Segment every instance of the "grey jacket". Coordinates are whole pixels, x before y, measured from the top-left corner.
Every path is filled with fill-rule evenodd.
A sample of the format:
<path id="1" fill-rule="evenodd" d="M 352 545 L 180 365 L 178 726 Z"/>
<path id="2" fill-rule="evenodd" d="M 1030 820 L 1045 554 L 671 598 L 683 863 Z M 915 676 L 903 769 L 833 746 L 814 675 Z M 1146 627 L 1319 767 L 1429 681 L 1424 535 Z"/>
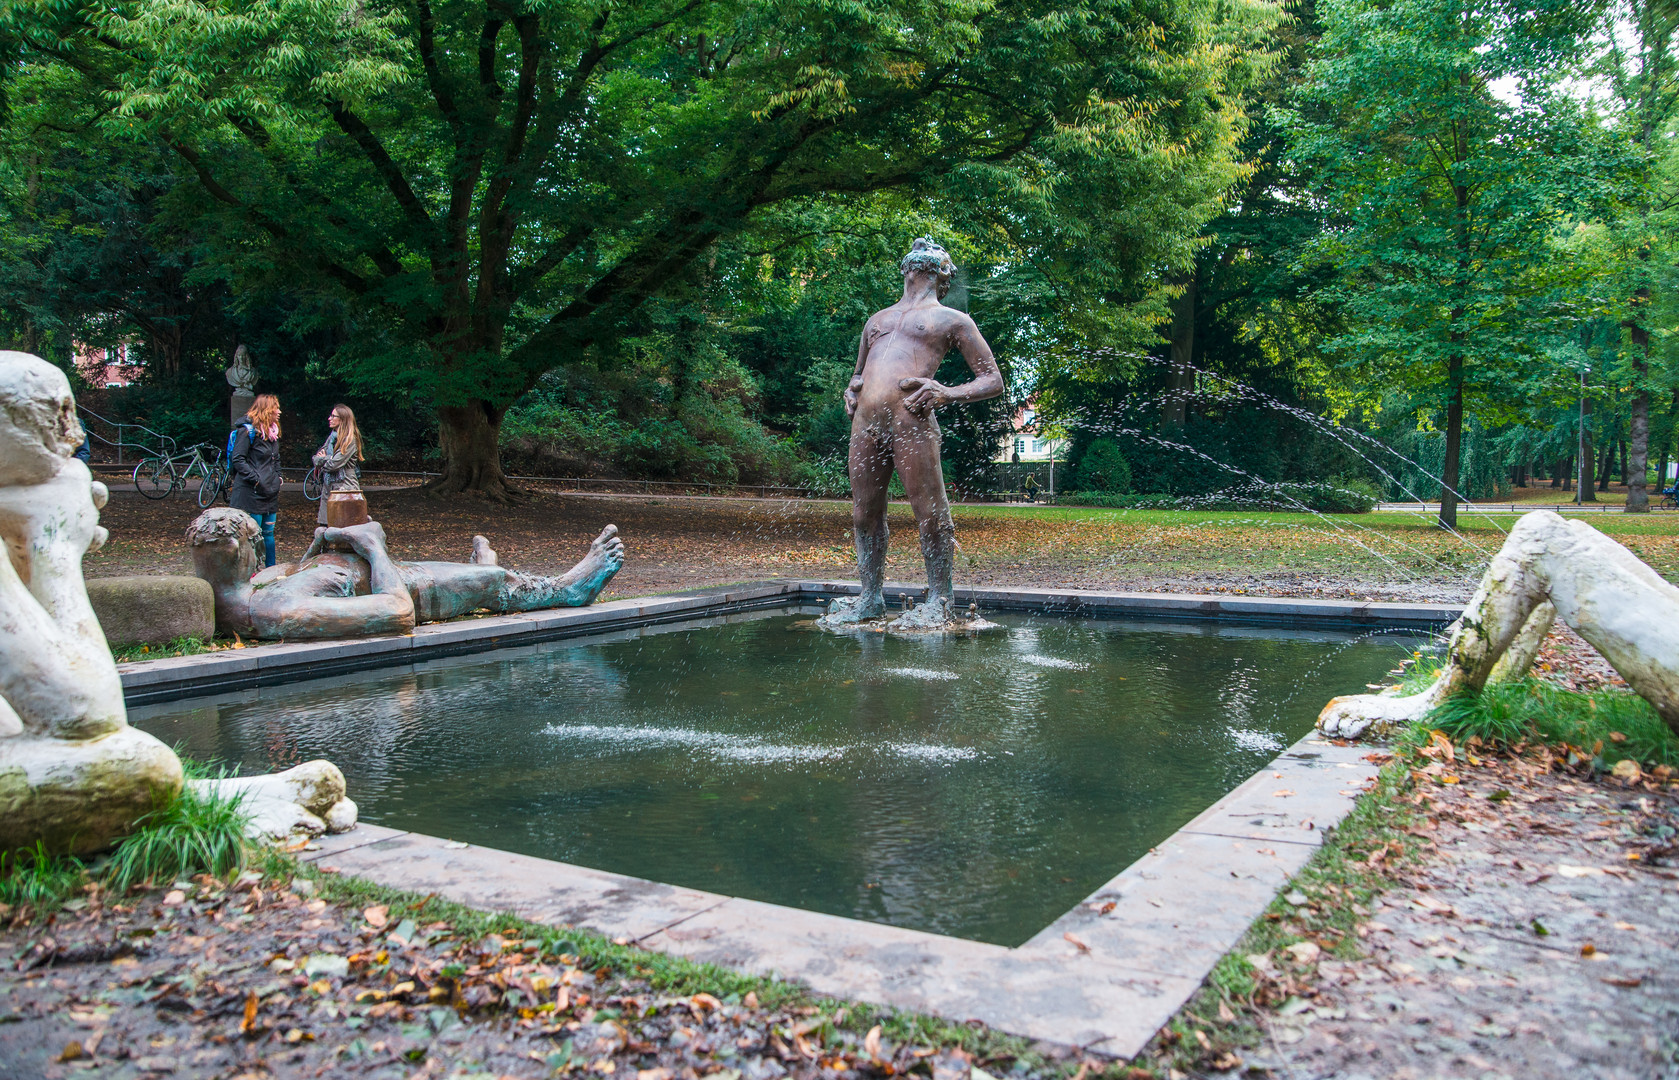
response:
<path id="1" fill-rule="evenodd" d="M 323 467 L 323 492 L 357 490 L 361 489 L 359 467 L 356 457 L 356 447 L 351 447 L 347 452 L 340 452 L 337 447 L 337 432 L 332 432 L 313 456 L 313 461 Z"/>

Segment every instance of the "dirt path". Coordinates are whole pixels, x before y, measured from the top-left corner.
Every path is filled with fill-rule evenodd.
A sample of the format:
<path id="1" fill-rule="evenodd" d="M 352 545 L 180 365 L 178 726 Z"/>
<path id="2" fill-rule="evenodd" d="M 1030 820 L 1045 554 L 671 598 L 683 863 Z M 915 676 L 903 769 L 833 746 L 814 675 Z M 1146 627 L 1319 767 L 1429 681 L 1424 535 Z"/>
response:
<path id="1" fill-rule="evenodd" d="M 1483 1080 L 1651 1080 L 1679 1076 L 1679 860 L 1674 856 L 1679 798 L 1659 784 L 1558 776 L 1546 755 L 1510 760 L 1459 755 L 1437 775 L 1461 780 L 1450 785 L 1430 782 L 1417 794 L 1429 855 L 1406 884 L 1381 897 L 1358 930 L 1366 958 L 1347 962 L 1311 959 L 1313 952 L 1262 957 L 1260 963 L 1278 979 L 1300 978 L 1302 989 L 1266 1015 L 1267 1042 L 1246 1054 L 1245 1068 L 1295 1080 L 1425 1080 L 1474 1077 Z M 1302 912 L 1333 898 L 1297 894 Z"/>
<path id="2" fill-rule="evenodd" d="M 1469 542 L 1418 525 L 1372 529 L 1359 522 L 1304 525 L 1259 518 L 1172 517 L 1055 511 L 1051 520 L 1032 510 L 958 507 L 959 580 L 981 586 L 1015 585 L 1158 591 L 1195 591 L 1408 600 L 1465 600 L 1497 534 Z M 536 572 L 561 572 L 582 555 L 588 542 L 608 521 L 618 524 L 627 546 L 627 563 L 607 595 L 630 596 L 764 578 L 855 575 L 849 506 L 836 502 L 540 494 L 522 505 L 503 508 L 471 500 L 439 504 L 412 490 L 373 493 L 373 507 L 398 558 L 462 560 L 476 532 L 488 536 L 505 565 Z M 84 561 L 87 576 L 192 572 L 182 536 L 199 508 L 179 496 L 154 503 L 118 489 L 102 515 L 111 540 Z M 913 518 L 906 507 L 894 506 L 889 516 L 893 536 L 888 573 L 898 580 L 919 581 L 922 571 Z M 312 536 L 315 507 L 295 491 L 282 494 L 279 530 L 280 559 L 296 558 Z"/>

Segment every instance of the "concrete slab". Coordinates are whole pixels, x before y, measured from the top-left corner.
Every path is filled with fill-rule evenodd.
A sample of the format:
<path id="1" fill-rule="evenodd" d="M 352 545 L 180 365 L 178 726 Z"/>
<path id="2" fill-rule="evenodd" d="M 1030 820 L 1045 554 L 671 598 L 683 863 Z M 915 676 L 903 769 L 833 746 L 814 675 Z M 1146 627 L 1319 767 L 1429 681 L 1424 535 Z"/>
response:
<path id="1" fill-rule="evenodd" d="M 260 671 L 311 668 L 316 668 L 323 663 L 355 659 L 381 658 L 390 663 L 402 663 L 408 659 L 413 645 L 412 638 L 405 634 L 364 638 L 337 639 L 267 645 L 254 650 Z"/>
<path id="2" fill-rule="evenodd" d="M 1100 961 L 1199 981 L 1241 937 L 1294 873 L 1307 863 L 1315 850 L 1310 846 L 1178 833 L 1024 944 L 1020 950 L 1068 958 L 1081 951 L 1064 937 L 1070 932 Z"/>
<path id="3" fill-rule="evenodd" d="M 819 994 L 889 1005 L 959 1021 L 977 1020 L 996 1028 L 1068 1045 L 1093 1046 L 1107 1053 L 1133 1056 L 1199 984 L 1199 977 L 1164 975 L 1098 959 L 1068 946 L 1065 956 L 1050 950 L 1012 949 L 741 899 L 732 900 L 639 942 L 643 947 L 751 972 L 797 980 Z"/>
<path id="4" fill-rule="evenodd" d="M 205 655 L 185 656 L 118 664 L 118 670 L 124 689 L 145 688 L 193 679 L 255 672 L 258 668 L 257 655 L 260 649 L 226 651 Z"/>
<path id="5" fill-rule="evenodd" d="M 312 860 L 319 866 L 334 866 L 340 873 L 363 877 L 394 888 L 436 895 L 483 910 L 512 912 L 535 921 L 588 929 L 612 938 L 639 939 L 726 902 L 728 898 L 704 892 L 413 833 L 400 833 L 370 843 L 329 852 L 326 842 Z"/>
<path id="6" fill-rule="evenodd" d="M 317 839 L 315 849 L 301 852 L 297 855 L 301 861 L 310 862 L 329 860 L 350 850 L 406 835 L 405 831 L 362 822 L 349 832 L 325 835 Z"/>

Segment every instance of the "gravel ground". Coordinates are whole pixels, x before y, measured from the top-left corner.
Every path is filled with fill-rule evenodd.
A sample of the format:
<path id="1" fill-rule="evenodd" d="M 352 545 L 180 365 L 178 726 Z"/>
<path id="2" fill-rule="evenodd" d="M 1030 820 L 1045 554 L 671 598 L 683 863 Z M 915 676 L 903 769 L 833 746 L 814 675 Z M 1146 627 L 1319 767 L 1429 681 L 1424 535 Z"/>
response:
<path id="1" fill-rule="evenodd" d="M 956 1046 L 883 1040 L 878 1032 L 837 1028 L 847 1017 L 800 1003 L 764 1006 L 754 990 L 723 1000 L 709 993 L 659 993 L 639 973 L 581 962 L 566 940 L 521 940 L 517 933 L 458 934 L 448 922 L 388 907 L 333 904 L 308 894 L 312 887 L 249 872 L 229 888 L 206 877 L 110 904 L 96 895 L 44 927 L 14 927 L 0 936 L 0 1078 L 129 1077 L 261 1078 L 274 1077 L 547 1077 L 570 1074 L 638 1080 L 758 1080 L 895 1075 L 915 1068 L 940 1080 L 966 1079 L 970 1058 Z M 1032 1075 L 1011 1057 L 984 1062 L 997 1075 Z"/>

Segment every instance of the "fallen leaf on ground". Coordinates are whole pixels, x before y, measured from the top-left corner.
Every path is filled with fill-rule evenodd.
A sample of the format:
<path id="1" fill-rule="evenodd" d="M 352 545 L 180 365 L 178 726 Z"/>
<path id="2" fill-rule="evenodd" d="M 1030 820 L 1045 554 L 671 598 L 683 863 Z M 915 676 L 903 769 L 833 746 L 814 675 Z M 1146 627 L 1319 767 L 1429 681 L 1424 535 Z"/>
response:
<path id="1" fill-rule="evenodd" d="M 1578 878 L 1594 876 L 1603 876 L 1605 871 L 1600 868 L 1559 864 L 1556 873 L 1565 878 Z"/>
<path id="2" fill-rule="evenodd" d="M 1090 947 L 1075 936 L 1070 931 L 1063 934 L 1064 939 L 1075 946 L 1081 953 L 1090 953 Z"/>

